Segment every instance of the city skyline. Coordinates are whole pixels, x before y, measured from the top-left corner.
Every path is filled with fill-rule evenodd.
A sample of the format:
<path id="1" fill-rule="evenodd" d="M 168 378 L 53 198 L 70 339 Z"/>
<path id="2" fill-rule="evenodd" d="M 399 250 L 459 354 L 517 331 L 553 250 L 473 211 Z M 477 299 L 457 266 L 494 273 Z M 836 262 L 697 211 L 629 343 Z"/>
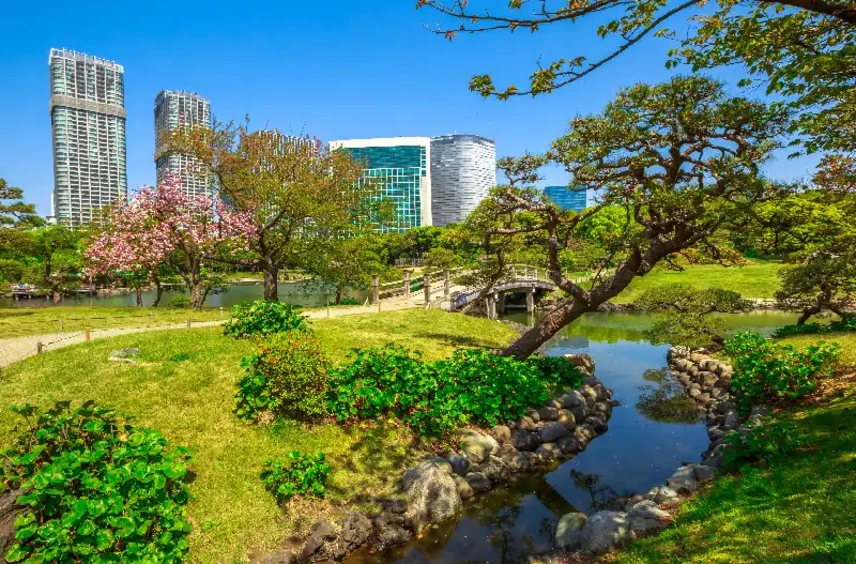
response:
<path id="1" fill-rule="evenodd" d="M 181 178 L 183 190 L 191 196 L 209 192 L 214 188 L 209 175 L 202 171 L 196 159 L 185 154 L 168 150 L 163 146 L 166 134 L 182 127 L 204 126 L 210 128 L 214 124 L 210 101 L 203 97 L 199 93 L 177 90 L 163 90 L 155 97 L 154 118 L 154 159 L 156 167 L 156 183 L 161 184 L 167 176 L 176 176 Z"/>

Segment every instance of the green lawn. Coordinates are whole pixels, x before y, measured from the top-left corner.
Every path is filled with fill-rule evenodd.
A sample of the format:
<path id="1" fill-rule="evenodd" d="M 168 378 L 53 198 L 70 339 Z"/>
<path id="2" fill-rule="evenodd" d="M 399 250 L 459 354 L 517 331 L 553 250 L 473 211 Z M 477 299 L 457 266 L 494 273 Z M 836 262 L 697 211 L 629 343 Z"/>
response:
<path id="1" fill-rule="evenodd" d="M 190 561 L 214 563 L 244 561 L 254 552 L 270 551 L 290 533 L 324 516 L 344 512 L 343 504 L 367 505 L 373 496 L 389 493 L 406 465 L 423 452 L 406 429 L 391 426 L 349 430 L 330 423 L 307 427 L 292 421 L 269 428 L 243 424 L 232 414 L 234 386 L 241 375 L 240 358 L 252 351 L 251 343 L 221 336 L 220 327 L 141 333 L 91 342 L 54 351 L 18 363 L 5 370 L 0 385 L 0 446 L 8 445 L 16 418 L 8 407 L 26 402 L 42 406 L 65 398 L 80 402 L 91 398 L 136 417 L 139 424 L 159 429 L 174 444 L 190 447 L 195 458 L 191 468 L 196 476 L 190 487 L 194 497 L 188 509 L 194 526 Z M 457 345 L 504 346 L 516 333 L 501 323 L 433 310 L 409 310 L 369 315 L 360 315 L 312 321 L 320 340 L 335 361 L 346 359 L 349 349 L 394 342 L 421 349 L 428 360 L 448 356 Z M 264 460 L 282 456 L 292 450 L 327 453 L 333 469 L 328 486 L 328 501 L 292 502 L 283 514 L 258 478 Z M 109 351 L 124 347 L 139 347 L 141 351 L 137 365 L 107 362 Z"/>
<path id="2" fill-rule="evenodd" d="M 842 364 L 856 367 L 856 333 L 828 333 L 820 335 L 805 335 L 789 337 L 778 340 L 777 342 L 793 345 L 800 348 L 815 344 L 821 341 L 833 342 L 837 342 L 840 347 L 841 355 L 840 360 Z"/>
<path id="3" fill-rule="evenodd" d="M 739 292 L 745 298 L 772 298 L 779 287 L 779 279 L 777 274 L 781 267 L 779 263 L 759 262 L 739 267 L 725 267 L 718 265 L 690 265 L 680 272 L 658 267 L 644 277 L 635 278 L 628 288 L 612 301 L 616 303 L 628 303 L 633 301 L 645 290 L 664 284 L 679 283 L 701 289 L 718 288 Z"/>
<path id="4" fill-rule="evenodd" d="M 63 306 L 52 307 L 0 308 L 0 339 L 15 337 L 63 332 L 78 332 L 87 329 L 94 329 L 142 327 L 152 324 L 171 324 L 184 323 L 189 319 L 196 321 L 209 321 L 222 319 L 229 316 L 229 310 L 207 309 L 199 311 L 162 307 L 156 308 Z"/>
<path id="5" fill-rule="evenodd" d="M 806 444 L 797 451 L 771 460 L 767 468 L 748 467 L 739 475 L 721 477 L 709 488 L 684 504 L 674 524 L 659 535 L 637 541 L 606 559 L 614 564 L 691 563 L 707 564 L 776 563 L 824 563 L 835 564 L 856 563 L 856 416 L 856 388 L 851 380 L 848 386 L 839 389 L 826 402 L 779 413 L 775 424 L 793 423 Z"/>

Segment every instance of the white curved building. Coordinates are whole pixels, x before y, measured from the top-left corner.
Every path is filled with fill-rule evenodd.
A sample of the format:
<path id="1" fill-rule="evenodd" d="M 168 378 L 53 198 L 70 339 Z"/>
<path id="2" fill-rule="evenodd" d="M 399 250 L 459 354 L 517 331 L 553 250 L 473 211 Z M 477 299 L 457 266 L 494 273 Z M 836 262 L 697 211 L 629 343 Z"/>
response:
<path id="1" fill-rule="evenodd" d="M 430 163 L 431 175 L 431 206 L 433 225 L 440 226 L 463 222 L 466 218 L 488 194 L 491 189 L 496 186 L 496 159 L 495 144 L 492 140 L 474 135 L 447 135 L 431 138 Z"/>

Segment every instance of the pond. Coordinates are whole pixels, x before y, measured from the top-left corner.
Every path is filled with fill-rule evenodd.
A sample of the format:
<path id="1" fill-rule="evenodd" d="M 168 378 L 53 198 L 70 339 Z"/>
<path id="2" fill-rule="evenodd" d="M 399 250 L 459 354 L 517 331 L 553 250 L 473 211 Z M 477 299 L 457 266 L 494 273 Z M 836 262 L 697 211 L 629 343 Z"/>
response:
<path id="1" fill-rule="evenodd" d="M 232 284 L 227 287 L 227 291 L 209 294 L 204 305 L 208 307 L 220 307 L 229 308 L 244 301 L 255 301 L 263 298 L 263 286 L 259 284 Z M 333 296 L 316 291 L 306 291 L 302 283 L 279 283 L 279 300 L 302 306 L 324 306 L 327 300 L 333 301 Z M 65 296 L 61 305 L 70 306 L 89 306 L 136 307 L 136 296 L 132 293 L 126 293 L 109 295 L 100 293 L 94 297 L 83 295 L 69 297 Z M 11 298 L 0 298 L 0 307 L 42 307 L 50 304 L 46 298 L 25 299 L 14 302 Z M 143 291 L 143 303 L 146 307 L 152 304 L 156 296 L 155 290 Z M 347 294 L 361 301 L 366 299 L 368 292 L 352 291 Z M 164 304 L 173 296 L 180 292 L 164 292 L 162 303 Z"/>
<path id="2" fill-rule="evenodd" d="M 649 317 L 636 314 L 597 313 L 588 315 L 565 329 L 545 346 L 546 354 L 588 353 L 596 362 L 596 374 L 614 393 L 613 398 L 622 403 L 613 410 L 608 431 L 591 442 L 586 450 L 572 459 L 557 465 L 547 473 L 521 477 L 506 487 L 488 493 L 466 505 L 462 517 L 429 530 L 419 539 L 406 546 L 379 554 L 357 551 L 346 560 L 347 564 L 504 563 L 516 562 L 527 555 L 552 549 L 552 531 L 558 518 L 574 510 L 590 514 L 610 506 L 617 497 L 646 491 L 665 482 L 683 462 L 699 461 L 708 444 L 706 429 L 690 400 L 684 396 L 680 384 L 673 381 L 666 370 L 667 346 L 656 346 L 644 340 L 643 331 L 652 323 Z M 768 333 L 778 326 L 795 322 L 796 316 L 780 312 L 758 312 L 726 316 L 725 323 L 731 331 L 750 330 Z M 516 322 L 531 324 L 534 320 L 523 314 L 507 316 Z"/>

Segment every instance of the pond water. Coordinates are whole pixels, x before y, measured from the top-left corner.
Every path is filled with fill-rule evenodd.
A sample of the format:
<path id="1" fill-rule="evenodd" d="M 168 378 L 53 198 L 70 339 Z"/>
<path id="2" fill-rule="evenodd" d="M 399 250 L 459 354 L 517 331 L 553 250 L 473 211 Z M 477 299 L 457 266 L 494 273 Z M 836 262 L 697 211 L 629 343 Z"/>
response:
<path id="1" fill-rule="evenodd" d="M 209 294 L 204 305 L 208 307 L 222 307 L 229 308 L 244 301 L 255 301 L 263 298 L 263 286 L 259 284 L 233 284 L 228 286 L 227 291 Z M 328 298 L 331 303 L 335 300 L 332 294 L 328 295 L 317 291 L 307 291 L 302 283 L 280 283 L 279 288 L 279 300 L 302 306 L 324 306 Z M 65 296 L 61 305 L 68 306 L 97 306 L 132 307 L 136 306 L 136 297 L 134 293 L 108 295 L 100 293 L 94 297 L 82 295 L 73 297 Z M 43 307 L 50 304 L 46 298 L 25 299 L 14 301 L 10 298 L 0 298 L 0 307 Z M 143 303 L 146 307 L 152 304 L 156 296 L 155 290 L 143 291 Z M 353 291 L 347 294 L 363 302 L 369 292 Z M 164 292 L 161 304 L 166 304 L 169 298 L 181 292 Z"/>
<path id="2" fill-rule="evenodd" d="M 357 551 L 346 560 L 347 564 L 502 563 L 516 562 L 526 555 L 552 549 L 552 531 L 557 520 L 566 513 L 579 511 L 590 514 L 610 506 L 617 497 L 646 491 L 665 482 L 683 462 L 699 461 L 708 443 L 706 429 L 679 384 L 672 380 L 666 369 L 667 346 L 655 346 L 644 340 L 643 332 L 652 321 L 644 315 L 596 313 L 588 315 L 565 329 L 545 346 L 546 354 L 588 353 L 596 362 L 596 374 L 614 393 L 621 406 L 614 408 L 608 431 L 591 442 L 586 450 L 572 459 L 556 465 L 547 473 L 520 477 L 506 487 L 493 491 L 466 505 L 462 517 L 429 530 L 419 539 L 406 546 L 379 554 Z M 778 326 L 795 322 L 796 316 L 779 311 L 726 316 L 725 323 L 731 331 L 750 330 L 768 333 Z M 534 320 L 523 314 L 507 316 L 518 323 L 531 324 Z"/>

